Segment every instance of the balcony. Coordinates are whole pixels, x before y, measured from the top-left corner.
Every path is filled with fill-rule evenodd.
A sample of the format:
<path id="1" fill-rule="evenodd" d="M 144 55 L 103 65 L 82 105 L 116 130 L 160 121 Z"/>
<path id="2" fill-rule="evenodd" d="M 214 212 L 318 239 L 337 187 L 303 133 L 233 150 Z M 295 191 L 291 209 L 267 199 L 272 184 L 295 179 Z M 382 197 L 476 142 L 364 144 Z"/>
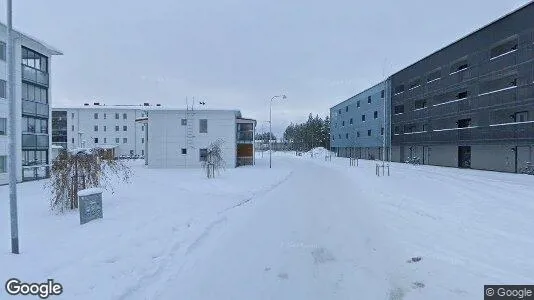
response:
<path id="1" fill-rule="evenodd" d="M 37 116 L 49 118 L 49 106 L 46 104 L 31 101 L 23 100 L 22 103 L 22 114 L 25 115 Z"/>
<path id="2" fill-rule="evenodd" d="M 49 84 L 49 80 L 48 73 L 44 72 L 40 70 L 29 67 L 28 66 L 22 65 L 22 79 L 29 82 L 36 83 L 40 85 L 48 86 Z"/>
<path id="3" fill-rule="evenodd" d="M 237 143 L 253 143 L 253 131 L 242 131 L 237 133 Z"/>
<path id="4" fill-rule="evenodd" d="M 22 134 L 22 148 L 41 149 L 45 149 L 49 148 L 49 135 L 45 135 L 41 134 L 40 135 L 32 134 Z"/>

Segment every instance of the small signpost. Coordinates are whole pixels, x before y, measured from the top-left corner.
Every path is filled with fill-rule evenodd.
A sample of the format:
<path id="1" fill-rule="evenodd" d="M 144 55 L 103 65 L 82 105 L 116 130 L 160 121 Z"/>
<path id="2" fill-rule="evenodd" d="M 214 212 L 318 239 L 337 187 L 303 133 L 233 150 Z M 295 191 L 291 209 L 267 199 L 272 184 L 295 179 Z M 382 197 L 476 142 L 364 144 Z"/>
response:
<path id="1" fill-rule="evenodd" d="M 80 219 L 80 226 L 95 219 L 103 218 L 102 199 L 102 190 L 98 188 L 91 188 L 87 189 L 78 191 L 78 196 Z"/>

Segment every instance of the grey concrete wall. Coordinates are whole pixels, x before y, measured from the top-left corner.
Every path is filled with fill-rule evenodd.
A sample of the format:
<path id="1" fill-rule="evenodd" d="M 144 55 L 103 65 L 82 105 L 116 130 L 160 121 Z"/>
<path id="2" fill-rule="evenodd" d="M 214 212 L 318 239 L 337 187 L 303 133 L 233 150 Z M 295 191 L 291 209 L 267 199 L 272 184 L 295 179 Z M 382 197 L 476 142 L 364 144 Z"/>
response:
<path id="1" fill-rule="evenodd" d="M 429 148 L 429 156 L 428 154 L 429 165 L 443 166 L 452 167 L 458 167 L 458 147 L 455 145 L 434 145 Z M 409 150 L 408 153 L 409 156 Z"/>
<path id="2" fill-rule="evenodd" d="M 511 149 L 515 146 L 510 144 L 508 145 L 475 145 L 471 147 L 471 168 L 476 169 L 497 171 L 508 172 L 515 172 L 515 153 Z"/>

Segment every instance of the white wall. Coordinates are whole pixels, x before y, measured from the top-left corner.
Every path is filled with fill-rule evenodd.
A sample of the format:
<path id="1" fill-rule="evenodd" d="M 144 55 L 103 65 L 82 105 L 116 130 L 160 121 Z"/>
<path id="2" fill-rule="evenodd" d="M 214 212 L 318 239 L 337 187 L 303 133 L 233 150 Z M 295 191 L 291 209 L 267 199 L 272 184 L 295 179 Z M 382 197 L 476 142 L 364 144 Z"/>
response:
<path id="1" fill-rule="evenodd" d="M 187 122 L 193 122 L 193 130 L 194 136 L 193 143 L 187 147 L 186 142 L 186 138 L 187 126 L 181 126 L 181 120 L 186 118 L 186 111 L 180 110 L 155 110 L 149 112 L 149 124 L 148 163 L 149 167 L 160 168 L 197 168 L 202 167 L 199 158 L 199 149 L 208 148 L 210 143 L 220 138 L 224 141 L 223 148 L 223 156 L 227 167 L 232 168 L 236 166 L 236 111 L 218 111 L 201 110 L 195 111 L 195 115 L 190 118 Z M 199 119 L 208 119 L 208 133 L 199 133 Z M 181 148 L 187 148 L 187 155 L 181 154 Z"/>
<path id="2" fill-rule="evenodd" d="M 83 132 L 81 141 L 85 141 L 85 147 L 93 147 L 105 145 L 118 145 L 115 151 L 117 156 L 124 155 L 130 155 L 130 151 L 133 151 L 134 155 L 143 155 L 144 151 L 144 131 L 142 131 L 142 124 L 134 122 L 136 118 L 140 118 L 143 111 L 140 109 L 108 107 L 102 106 L 100 107 L 92 105 L 86 108 L 81 108 L 53 109 L 60 111 L 67 111 L 67 145 L 68 149 L 80 147 L 80 142 L 78 132 Z M 119 119 L 115 119 L 115 113 L 119 113 Z M 98 119 L 93 118 L 95 113 L 98 113 Z M 95 138 L 98 138 L 98 144 L 93 143 Z M 98 131 L 93 130 L 96 124 L 98 127 Z M 127 126 L 127 131 L 123 131 L 123 126 Z M 127 138 L 127 142 L 125 144 L 123 138 Z M 116 131 L 116 126 L 119 126 L 119 131 Z M 127 118 L 122 117 L 126 112 Z M 116 142 L 116 138 L 119 138 L 119 143 Z M 103 130 L 105 125 L 106 131 Z M 74 118 L 71 117 L 74 113 Z M 104 120 L 104 113 L 106 117 Z"/>

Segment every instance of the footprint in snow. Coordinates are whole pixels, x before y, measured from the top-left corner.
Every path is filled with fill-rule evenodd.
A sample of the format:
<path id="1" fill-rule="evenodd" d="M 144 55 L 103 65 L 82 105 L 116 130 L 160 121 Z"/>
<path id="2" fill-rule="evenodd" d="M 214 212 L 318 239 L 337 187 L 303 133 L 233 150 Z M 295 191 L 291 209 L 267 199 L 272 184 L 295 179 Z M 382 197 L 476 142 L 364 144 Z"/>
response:
<path id="1" fill-rule="evenodd" d="M 405 262 L 410 263 L 416 263 L 421 261 L 422 259 L 422 257 L 413 257 Z"/>

